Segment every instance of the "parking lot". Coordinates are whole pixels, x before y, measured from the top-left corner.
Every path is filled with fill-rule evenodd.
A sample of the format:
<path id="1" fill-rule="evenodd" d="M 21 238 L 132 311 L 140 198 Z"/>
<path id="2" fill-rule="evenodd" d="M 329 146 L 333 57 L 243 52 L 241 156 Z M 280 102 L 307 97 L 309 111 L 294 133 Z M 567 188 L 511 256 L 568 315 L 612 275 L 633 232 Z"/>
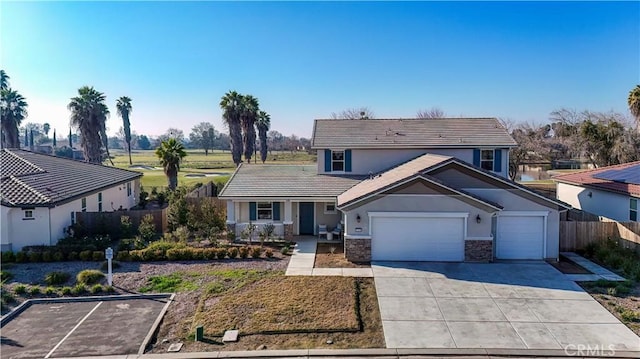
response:
<path id="1" fill-rule="evenodd" d="M 170 299 L 169 295 L 137 296 L 127 298 L 119 298 L 109 297 L 78 301 L 60 300 L 34 301 L 15 317 L 3 323 L 1 350 L 3 358 L 54 358 L 58 357 L 137 354 L 146 337 L 155 329 L 154 324 L 164 312 L 163 308 L 168 305 Z"/>

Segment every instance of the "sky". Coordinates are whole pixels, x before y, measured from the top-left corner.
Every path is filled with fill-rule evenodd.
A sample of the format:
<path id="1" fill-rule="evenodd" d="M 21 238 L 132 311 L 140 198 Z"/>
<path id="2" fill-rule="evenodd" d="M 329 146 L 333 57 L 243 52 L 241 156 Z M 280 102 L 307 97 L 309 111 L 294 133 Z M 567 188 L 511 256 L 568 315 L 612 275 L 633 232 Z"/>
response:
<path id="1" fill-rule="evenodd" d="M 122 125 L 114 104 L 120 95 L 132 98 L 131 128 L 139 134 L 157 136 L 174 126 L 188 134 L 195 123 L 212 122 L 217 130 L 224 131 L 219 100 L 230 89 L 259 98 L 261 108 L 271 115 L 272 130 L 310 138 L 314 120 L 348 108 L 369 107 L 377 118 L 412 118 L 421 109 L 438 107 L 451 116 L 506 118 L 516 122 L 545 123 L 551 111 L 562 108 L 629 113 L 626 101 L 630 90 L 640 83 L 640 2 L 186 2 L 0 2 L 0 66 L 11 77 L 10 84 L 27 99 L 29 116 L 24 122 L 48 123 L 60 133 L 67 133 L 69 124 L 67 105 L 80 87 L 89 84 L 105 94 L 112 114 L 106 124 L 113 135 Z"/>

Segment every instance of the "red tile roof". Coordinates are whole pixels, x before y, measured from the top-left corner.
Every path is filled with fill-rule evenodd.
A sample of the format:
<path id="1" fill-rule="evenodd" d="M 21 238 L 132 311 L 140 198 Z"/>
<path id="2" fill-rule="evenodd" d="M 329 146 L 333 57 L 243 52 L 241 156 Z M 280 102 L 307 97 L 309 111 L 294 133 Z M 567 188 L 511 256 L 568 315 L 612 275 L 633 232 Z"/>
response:
<path id="1" fill-rule="evenodd" d="M 639 161 L 604 167 L 596 169 L 556 176 L 553 177 L 554 180 L 559 182 L 583 186 L 619 193 L 630 195 L 636 197 L 640 197 L 640 184 L 626 183 L 597 178 L 593 177 L 603 172 L 613 170 L 621 170 L 640 165 L 640 161 Z"/>

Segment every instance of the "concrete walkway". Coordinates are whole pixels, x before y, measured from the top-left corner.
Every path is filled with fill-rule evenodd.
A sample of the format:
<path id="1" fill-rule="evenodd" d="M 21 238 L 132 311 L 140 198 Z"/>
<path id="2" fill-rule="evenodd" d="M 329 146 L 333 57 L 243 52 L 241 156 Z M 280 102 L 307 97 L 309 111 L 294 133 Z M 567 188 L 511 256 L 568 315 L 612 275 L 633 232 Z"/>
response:
<path id="1" fill-rule="evenodd" d="M 560 254 L 594 274 L 565 274 L 566 277 L 573 281 L 596 281 L 602 279 L 612 281 L 625 281 L 626 279 L 608 270 L 573 252 L 563 252 Z"/>
<path id="2" fill-rule="evenodd" d="M 306 237 L 297 240 L 291 257 L 285 275 L 290 276 L 335 276 L 358 277 L 373 277 L 373 272 L 371 268 L 314 268 L 315 257 L 317 246 L 317 238 Z"/>

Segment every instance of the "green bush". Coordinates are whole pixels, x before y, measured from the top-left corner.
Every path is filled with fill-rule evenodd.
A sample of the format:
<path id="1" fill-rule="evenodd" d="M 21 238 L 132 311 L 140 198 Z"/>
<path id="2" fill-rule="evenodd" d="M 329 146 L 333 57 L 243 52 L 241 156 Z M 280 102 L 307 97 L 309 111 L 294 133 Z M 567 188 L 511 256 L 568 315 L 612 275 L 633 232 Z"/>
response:
<path id="1" fill-rule="evenodd" d="M 234 247 L 233 247 L 228 250 L 228 254 L 229 258 L 233 259 L 237 258 L 239 253 L 238 248 Z"/>
<path id="2" fill-rule="evenodd" d="M 129 251 L 129 260 L 132 261 L 142 261 L 142 256 L 143 250 L 131 250 L 133 251 Z"/>
<path id="3" fill-rule="evenodd" d="M 4 283 L 12 278 L 14 278 L 13 277 L 12 273 L 9 272 L 4 270 L 0 270 L 0 282 L 3 283 Z"/>
<path id="4" fill-rule="evenodd" d="M 116 255 L 116 260 L 119 261 L 130 261 L 130 256 L 128 251 L 118 251 Z"/>
<path id="5" fill-rule="evenodd" d="M 218 259 L 224 259 L 227 255 L 227 250 L 224 248 L 219 248 L 216 255 Z"/>
<path id="6" fill-rule="evenodd" d="M 46 288 L 44 292 L 46 295 L 51 296 L 55 294 L 56 294 L 56 289 L 53 287 L 50 286 Z"/>
<path id="7" fill-rule="evenodd" d="M 64 261 L 64 253 L 60 251 L 58 251 L 53 254 L 53 260 L 57 262 Z"/>
<path id="8" fill-rule="evenodd" d="M 93 251 L 92 256 L 92 260 L 95 261 L 101 261 L 105 260 L 105 253 L 102 251 Z"/>
<path id="9" fill-rule="evenodd" d="M 14 290 L 15 294 L 22 295 L 26 293 L 27 291 L 27 289 L 25 285 L 19 284 L 14 287 Z"/>
<path id="10" fill-rule="evenodd" d="M 72 251 L 68 254 L 68 260 L 71 261 L 77 261 L 79 259 L 79 255 L 78 252 Z"/>
<path id="11" fill-rule="evenodd" d="M 138 228 L 139 235 L 141 236 L 143 240 L 148 241 L 152 239 L 155 235 L 156 231 L 155 230 L 155 224 L 153 215 L 148 214 L 143 217 Z"/>
<path id="12" fill-rule="evenodd" d="M 36 296 L 40 294 L 41 294 L 41 290 L 39 286 L 34 286 L 30 288 L 29 293 L 32 296 Z"/>
<path id="13" fill-rule="evenodd" d="M 270 249 L 266 249 L 265 254 L 266 257 L 268 258 L 272 258 L 274 255 L 273 251 Z"/>
<path id="14" fill-rule="evenodd" d="M 73 291 L 71 287 L 67 286 L 66 286 L 61 289 L 61 294 L 64 295 L 71 295 Z"/>
<path id="15" fill-rule="evenodd" d="M 45 262 L 52 262 L 53 260 L 53 255 L 51 251 L 46 251 L 42 252 L 42 261 Z"/>
<path id="16" fill-rule="evenodd" d="M 104 291 L 107 293 L 111 293 L 115 292 L 115 291 L 114 287 L 107 285 L 105 286 L 104 287 Z"/>
<path id="17" fill-rule="evenodd" d="M 144 249 L 146 250 L 142 250 L 142 260 L 147 261 L 159 261 L 166 260 L 166 256 L 164 251 L 160 249 Z"/>
<path id="18" fill-rule="evenodd" d="M 217 249 L 215 248 L 207 248 L 203 249 L 203 254 L 206 260 L 213 260 L 217 258 Z"/>
<path id="19" fill-rule="evenodd" d="M 251 257 L 254 258 L 259 258 L 261 256 L 262 250 L 260 247 L 253 247 L 251 250 Z"/>
<path id="20" fill-rule="evenodd" d="M 206 251 L 202 248 L 193 248 L 192 252 L 192 259 L 195 260 L 202 260 L 206 259 L 205 252 Z"/>
<path id="21" fill-rule="evenodd" d="M 15 254 L 11 251 L 6 251 L 1 253 L 1 259 L 2 263 L 11 263 L 16 261 L 16 259 Z"/>
<path id="22" fill-rule="evenodd" d="M 16 253 L 15 257 L 16 259 L 14 260 L 18 263 L 25 263 L 28 261 L 28 257 L 26 252 L 22 251 L 20 251 Z"/>
<path id="23" fill-rule="evenodd" d="M 2 290 L 0 294 L 2 302 L 3 302 L 6 304 L 12 303 L 16 301 L 15 297 L 8 291 L 6 290 Z"/>
<path id="24" fill-rule="evenodd" d="M 29 262 L 33 263 L 37 263 L 42 262 L 42 253 L 40 252 L 29 252 L 28 255 Z"/>
<path id="25" fill-rule="evenodd" d="M 55 285 L 61 285 L 67 282 L 71 276 L 69 273 L 57 271 L 56 271 L 46 274 L 45 279 L 44 279 L 46 284 L 50 286 Z"/>
<path id="26" fill-rule="evenodd" d="M 89 285 L 95 284 L 102 280 L 105 276 L 101 271 L 88 269 L 82 271 L 77 274 L 76 279 L 78 283 Z"/>
<path id="27" fill-rule="evenodd" d="M 284 255 L 288 255 L 290 250 L 290 247 L 289 246 L 285 246 L 281 248 L 280 252 Z"/>
<path id="28" fill-rule="evenodd" d="M 87 291 L 87 289 L 85 285 L 81 283 L 77 283 L 71 290 L 71 294 L 76 295 L 81 295 L 86 293 Z"/>
<path id="29" fill-rule="evenodd" d="M 82 261 L 88 261 L 92 260 L 93 252 L 89 250 L 84 250 L 86 251 L 81 251 L 79 254 L 79 259 Z"/>
<path id="30" fill-rule="evenodd" d="M 250 250 L 249 247 L 245 246 L 241 247 L 240 246 L 239 253 L 240 258 L 244 259 L 248 258 Z"/>
<path id="31" fill-rule="evenodd" d="M 104 290 L 103 286 L 100 284 L 96 284 L 91 287 L 90 292 L 93 294 L 102 293 Z"/>
<path id="32" fill-rule="evenodd" d="M 123 238 L 127 238 L 131 236 L 133 233 L 133 226 L 130 217 L 123 214 L 120 218 L 120 234 Z"/>

